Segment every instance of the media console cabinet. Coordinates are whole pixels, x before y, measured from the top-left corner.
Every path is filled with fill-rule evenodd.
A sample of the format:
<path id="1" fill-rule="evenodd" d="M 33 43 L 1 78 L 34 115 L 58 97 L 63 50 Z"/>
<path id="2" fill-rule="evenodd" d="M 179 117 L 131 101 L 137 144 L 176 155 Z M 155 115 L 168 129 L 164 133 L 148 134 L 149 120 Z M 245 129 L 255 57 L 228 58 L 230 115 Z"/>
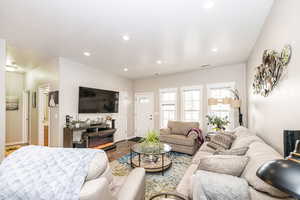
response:
<path id="1" fill-rule="evenodd" d="M 116 146 L 114 143 L 114 134 L 117 130 L 113 128 L 108 128 L 103 125 L 91 125 L 91 126 L 79 128 L 64 128 L 64 135 L 63 144 L 65 148 L 91 148 L 107 150 L 115 148 Z"/>

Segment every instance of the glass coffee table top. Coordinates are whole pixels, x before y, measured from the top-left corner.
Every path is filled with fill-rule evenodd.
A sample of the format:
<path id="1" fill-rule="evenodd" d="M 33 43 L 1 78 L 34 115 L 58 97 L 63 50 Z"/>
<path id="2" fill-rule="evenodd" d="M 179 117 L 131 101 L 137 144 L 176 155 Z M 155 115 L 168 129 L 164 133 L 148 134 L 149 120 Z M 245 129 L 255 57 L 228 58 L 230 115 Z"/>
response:
<path id="1" fill-rule="evenodd" d="M 140 143 L 134 144 L 131 148 L 132 151 L 141 154 L 145 154 L 154 155 L 165 154 L 171 151 L 172 149 L 170 145 L 164 143 L 152 144 Z"/>
<path id="2" fill-rule="evenodd" d="M 137 143 L 131 147 L 130 158 L 130 162 L 132 167 L 140 167 L 144 168 L 147 172 L 162 172 L 162 175 L 164 175 L 164 171 L 170 167 L 172 163 L 172 161 L 168 154 L 172 149 L 170 145 L 163 143 L 153 144 L 141 143 Z"/>

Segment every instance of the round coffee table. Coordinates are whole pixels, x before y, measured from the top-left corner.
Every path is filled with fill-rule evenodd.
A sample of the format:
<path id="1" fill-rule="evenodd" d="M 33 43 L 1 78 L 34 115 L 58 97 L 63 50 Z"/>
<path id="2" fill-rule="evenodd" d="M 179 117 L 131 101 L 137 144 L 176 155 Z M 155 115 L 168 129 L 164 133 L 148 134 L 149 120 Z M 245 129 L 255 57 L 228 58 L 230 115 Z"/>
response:
<path id="1" fill-rule="evenodd" d="M 140 167 L 144 168 L 147 172 L 162 172 L 162 175 L 164 175 L 164 171 L 170 167 L 172 163 L 172 162 L 171 158 L 167 155 L 171 150 L 172 149 L 170 145 L 164 143 L 154 144 L 140 143 L 136 143 L 138 144 L 133 145 L 130 150 L 130 161 L 131 167 Z"/>
<path id="2" fill-rule="evenodd" d="M 150 200 L 160 199 L 161 200 L 189 200 L 189 198 L 177 193 L 161 193 L 156 195 L 155 195 L 150 198 Z"/>

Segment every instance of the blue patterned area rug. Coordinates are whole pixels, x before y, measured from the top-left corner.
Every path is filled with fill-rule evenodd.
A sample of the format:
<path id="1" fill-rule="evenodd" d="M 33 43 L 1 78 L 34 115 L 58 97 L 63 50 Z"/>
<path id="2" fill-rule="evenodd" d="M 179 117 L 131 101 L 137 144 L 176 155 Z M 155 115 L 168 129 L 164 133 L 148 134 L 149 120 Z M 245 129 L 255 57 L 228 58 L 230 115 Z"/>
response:
<path id="1" fill-rule="evenodd" d="M 192 157 L 186 154 L 174 152 L 170 152 L 170 156 L 172 160 L 172 166 L 164 172 L 164 176 L 162 176 L 162 173 L 146 173 L 146 200 L 148 200 L 152 196 L 159 193 L 166 192 L 175 192 L 176 188 L 183 176 L 185 172 L 191 163 Z M 130 166 L 130 154 L 121 157 L 121 158 L 110 163 L 112 170 L 113 176 L 125 176 L 129 174 L 132 169 Z"/>

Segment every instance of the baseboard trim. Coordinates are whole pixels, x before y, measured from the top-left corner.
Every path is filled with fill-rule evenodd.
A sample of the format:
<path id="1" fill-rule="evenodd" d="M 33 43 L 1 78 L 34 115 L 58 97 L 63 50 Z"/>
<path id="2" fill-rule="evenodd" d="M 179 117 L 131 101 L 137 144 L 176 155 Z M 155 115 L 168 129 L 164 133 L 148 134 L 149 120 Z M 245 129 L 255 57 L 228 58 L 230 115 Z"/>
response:
<path id="1" fill-rule="evenodd" d="M 17 145 L 26 144 L 26 142 L 22 141 L 18 142 L 16 142 L 6 143 L 5 146 Z"/>

